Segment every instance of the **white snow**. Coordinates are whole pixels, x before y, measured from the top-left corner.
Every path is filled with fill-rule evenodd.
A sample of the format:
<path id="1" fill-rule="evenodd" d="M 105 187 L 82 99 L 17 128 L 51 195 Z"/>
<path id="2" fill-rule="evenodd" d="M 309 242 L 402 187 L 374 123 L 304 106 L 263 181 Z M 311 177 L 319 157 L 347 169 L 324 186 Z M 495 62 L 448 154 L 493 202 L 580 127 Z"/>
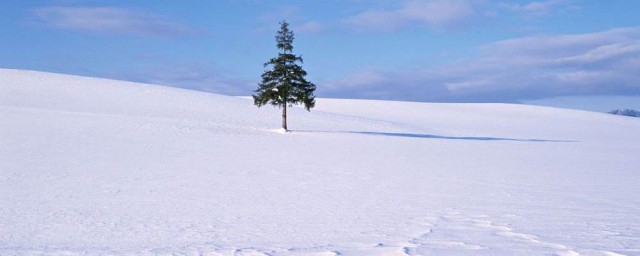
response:
<path id="1" fill-rule="evenodd" d="M 319 99 L 311 113 L 297 107 L 288 112 L 290 133 L 279 132 L 280 110 L 270 107 L 256 108 L 250 100 L 173 88 L 102 79 L 5 69 L 0 71 L 0 255 L 640 255 L 640 119 L 581 111 L 511 104 L 440 104 L 360 100 Z"/>

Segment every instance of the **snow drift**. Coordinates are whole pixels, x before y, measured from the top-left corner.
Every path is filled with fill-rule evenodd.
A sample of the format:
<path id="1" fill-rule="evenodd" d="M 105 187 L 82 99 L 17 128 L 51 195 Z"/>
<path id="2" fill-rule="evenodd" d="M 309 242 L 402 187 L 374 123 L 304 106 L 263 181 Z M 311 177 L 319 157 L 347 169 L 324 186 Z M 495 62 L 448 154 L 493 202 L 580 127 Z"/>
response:
<path id="1" fill-rule="evenodd" d="M 26 71 L 0 69 L 0 255 L 454 255 L 640 255 L 640 157 L 640 120 L 597 113 L 522 105 L 500 104 L 440 104 L 360 100 L 320 99 L 312 112 L 294 108 L 289 114 L 290 134 L 274 133 L 279 124 L 279 110 L 268 107 L 259 109 L 246 99 L 137 83 Z"/>

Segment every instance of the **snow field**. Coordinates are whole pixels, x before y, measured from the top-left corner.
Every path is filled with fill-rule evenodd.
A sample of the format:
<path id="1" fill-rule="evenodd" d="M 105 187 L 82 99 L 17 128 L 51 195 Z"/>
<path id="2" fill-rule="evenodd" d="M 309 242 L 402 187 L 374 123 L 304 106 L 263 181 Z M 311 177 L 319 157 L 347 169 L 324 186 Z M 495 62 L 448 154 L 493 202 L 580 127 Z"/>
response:
<path id="1" fill-rule="evenodd" d="M 258 109 L 245 99 L 158 86 L 28 71 L 0 70 L 0 255 L 640 255 L 640 217 L 639 178 L 640 120 L 589 112 L 510 104 L 441 104 L 356 100 L 320 99 L 312 113 L 296 108 L 289 112 L 291 133 L 278 133 L 280 111 L 269 107 Z"/>

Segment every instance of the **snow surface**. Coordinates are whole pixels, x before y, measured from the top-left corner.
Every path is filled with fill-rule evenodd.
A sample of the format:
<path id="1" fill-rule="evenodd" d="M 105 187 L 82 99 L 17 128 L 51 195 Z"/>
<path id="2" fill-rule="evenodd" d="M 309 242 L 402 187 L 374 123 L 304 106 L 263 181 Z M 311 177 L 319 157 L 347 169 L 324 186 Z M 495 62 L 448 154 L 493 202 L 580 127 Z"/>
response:
<path id="1" fill-rule="evenodd" d="M 581 111 L 511 104 L 442 104 L 357 100 L 320 99 L 312 113 L 296 107 L 289 112 L 291 133 L 279 133 L 280 110 L 269 107 L 257 108 L 247 99 L 128 82 L 26 71 L 0 69 L 0 255 L 640 255 L 640 119 Z"/>

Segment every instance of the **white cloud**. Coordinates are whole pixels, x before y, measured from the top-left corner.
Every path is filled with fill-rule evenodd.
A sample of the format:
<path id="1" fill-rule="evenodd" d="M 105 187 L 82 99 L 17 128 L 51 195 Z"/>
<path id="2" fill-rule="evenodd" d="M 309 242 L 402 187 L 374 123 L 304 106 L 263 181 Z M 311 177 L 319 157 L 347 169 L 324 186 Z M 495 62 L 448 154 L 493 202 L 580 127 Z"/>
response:
<path id="1" fill-rule="evenodd" d="M 32 15 L 41 23 L 47 26 L 60 29 L 84 31 L 102 34 L 125 34 L 149 36 L 172 37 L 192 34 L 196 31 L 187 26 L 169 21 L 163 16 L 141 12 L 123 8 L 109 7 L 66 7 L 53 6 L 39 8 L 32 10 Z"/>
<path id="2" fill-rule="evenodd" d="M 623 57 L 626 55 L 634 55 L 640 53 L 640 43 L 637 41 L 633 42 L 615 43 L 609 44 L 595 47 L 595 48 L 578 55 L 561 58 L 557 59 L 560 63 L 571 64 L 569 63 L 585 64 L 596 63 L 604 61 L 611 59 L 615 60 L 617 58 Z"/>
<path id="3" fill-rule="evenodd" d="M 343 18 L 343 22 L 359 30 L 371 30 L 394 31 L 410 25 L 415 25 L 433 29 L 448 29 L 456 27 L 468 21 L 474 14 L 474 9 L 469 1 L 459 0 L 412 0 L 404 3 L 400 8 L 388 10 L 368 10 L 351 17 Z"/>
<path id="4" fill-rule="evenodd" d="M 363 72 L 369 77 L 377 78 L 356 82 L 358 75 L 335 82 L 324 88 L 326 96 L 366 98 L 372 95 L 384 99 L 388 98 L 425 101 L 490 102 L 511 102 L 560 96 L 585 95 L 640 95 L 640 78 L 637 74 L 640 69 L 640 27 L 615 29 L 601 32 L 585 34 L 530 37 L 518 38 L 491 43 L 481 48 L 483 54 L 478 58 L 424 70 L 414 70 L 407 72 Z"/>
<path id="5" fill-rule="evenodd" d="M 511 4 L 505 5 L 510 9 L 523 13 L 530 16 L 542 16 L 550 14 L 559 9 L 575 9 L 579 7 L 573 4 L 568 0 L 547 0 L 545 1 L 537 1 L 531 2 L 524 4 Z"/>

